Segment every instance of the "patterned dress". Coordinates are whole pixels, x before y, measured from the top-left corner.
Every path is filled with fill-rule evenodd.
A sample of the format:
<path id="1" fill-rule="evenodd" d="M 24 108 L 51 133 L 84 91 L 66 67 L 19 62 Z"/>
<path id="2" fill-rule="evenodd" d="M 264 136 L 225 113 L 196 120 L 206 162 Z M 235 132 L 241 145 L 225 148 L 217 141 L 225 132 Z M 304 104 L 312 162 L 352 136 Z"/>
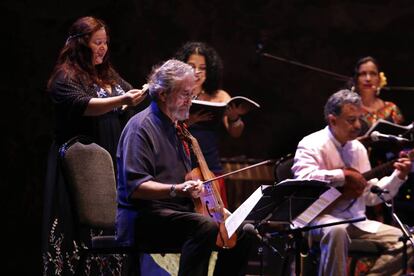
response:
<path id="1" fill-rule="evenodd" d="M 384 101 L 384 106 L 378 110 L 374 112 L 370 112 L 363 108 L 363 116 L 362 121 L 361 134 L 365 134 L 371 126 L 381 119 L 394 123 L 398 124 L 402 124 L 404 120 L 403 116 L 400 110 L 397 105 L 392 102 Z M 396 155 L 400 149 L 395 143 L 391 143 L 387 141 L 377 141 L 368 146 L 368 150 L 371 163 L 371 166 L 374 167 L 388 160 L 396 157 Z"/>
<path id="2" fill-rule="evenodd" d="M 386 120 L 398 124 L 402 124 L 404 120 L 403 116 L 400 110 L 396 104 L 392 102 L 384 101 L 384 106 L 380 109 L 374 112 L 369 112 L 364 109 L 363 122 L 363 133 L 369 129 L 372 125 L 380 119 Z M 370 145 L 368 149 L 371 166 L 375 167 L 381 164 L 397 157 L 398 153 L 401 149 L 399 146 L 394 143 L 391 143 L 387 141 L 379 141 Z M 386 210 L 383 204 L 379 204 L 379 205 L 367 208 L 367 217 L 376 220 L 389 224 L 392 224 L 392 219 Z"/>
<path id="3" fill-rule="evenodd" d="M 400 110 L 397 106 L 397 105 L 392 102 L 385 101 L 384 106 L 380 109 L 374 112 L 369 112 L 366 110 L 364 110 L 363 120 L 368 128 L 372 126 L 377 120 L 382 119 L 389 121 L 394 123 L 401 124 L 404 120 L 403 116 Z"/>

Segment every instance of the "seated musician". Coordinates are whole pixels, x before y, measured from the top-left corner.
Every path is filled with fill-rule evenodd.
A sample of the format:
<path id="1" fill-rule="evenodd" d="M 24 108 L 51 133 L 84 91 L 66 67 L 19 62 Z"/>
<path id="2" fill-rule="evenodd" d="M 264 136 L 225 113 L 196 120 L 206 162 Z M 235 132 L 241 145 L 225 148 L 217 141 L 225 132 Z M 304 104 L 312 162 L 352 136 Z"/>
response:
<path id="1" fill-rule="evenodd" d="M 340 90 L 331 96 L 326 103 L 324 113 L 328 126 L 321 130 L 307 136 L 299 142 L 295 156 L 292 171 L 297 179 L 314 179 L 328 182 L 330 186 L 336 187 L 342 192 L 342 196 L 324 210 L 311 224 L 316 225 L 342 220 L 351 219 L 364 216 L 366 206 L 381 203 L 377 195 L 370 192 L 371 185 L 376 185 L 381 188 L 389 190 L 389 194 L 384 194 L 384 198 L 388 200 L 395 196 L 400 186 L 406 179 L 411 167 L 411 161 L 406 157 L 400 157 L 395 163 L 391 164 L 395 169 L 391 175 L 379 179 L 375 178 L 366 180 L 362 174 L 371 170 L 366 149 L 356 138 L 360 132 L 361 124 L 360 120 L 362 113 L 360 96 L 348 90 Z M 370 270 L 368 275 L 401 275 L 402 267 L 402 243 L 397 240 L 402 234 L 400 229 L 376 221 L 366 220 L 352 224 L 344 224 L 312 230 L 311 235 L 312 239 L 320 242 L 321 253 L 319 269 L 319 275 L 346 275 L 346 262 L 350 239 L 355 238 L 371 240 L 379 244 L 384 249 L 383 255 L 378 258 Z M 412 250 L 409 246 L 409 255 L 411 260 Z"/>
<path id="2" fill-rule="evenodd" d="M 191 164 L 188 144 L 182 140 L 177 130 L 177 125 L 184 127 L 180 122 L 188 118 L 195 78 L 192 67 L 178 60 L 169 60 L 151 72 L 148 84 L 152 101 L 149 107 L 136 115 L 130 120 L 122 133 L 118 148 L 117 159 L 119 170 L 117 226 L 117 236 L 119 241 L 127 245 L 134 245 L 150 250 L 162 252 L 171 249 L 180 249 L 181 255 L 178 275 L 207 275 L 209 260 L 212 250 L 216 250 L 216 242 L 219 232 L 218 223 L 208 216 L 194 212 L 193 200 L 203 196 L 204 190 L 200 180 L 185 180 L 185 175 L 191 170 Z M 214 275 L 242 275 L 248 258 L 250 241 L 238 235 L 239 239 L 233 249 L 219 249 Z"/>

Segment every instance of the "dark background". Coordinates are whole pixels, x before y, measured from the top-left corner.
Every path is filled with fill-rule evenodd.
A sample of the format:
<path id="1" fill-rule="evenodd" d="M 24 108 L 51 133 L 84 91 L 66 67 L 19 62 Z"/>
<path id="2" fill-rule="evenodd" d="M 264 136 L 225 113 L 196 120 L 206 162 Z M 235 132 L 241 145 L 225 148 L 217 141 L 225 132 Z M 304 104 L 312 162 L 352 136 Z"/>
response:
<path id="1" fill-rule="evenodd" d="M 58 55 L 66 39 L 69 26 L 80 16 L 93 15 L 104 19 L 110 27 L 111 42 L 110 51 L 112 62 L 123 77 L 136 87 L 141 86 L 153 65 L 167 59 L 187 40 L 201 40 L 209 43 L 221 54 L 225 69 L 224 89 L 232 95 L 245 95 L 259 102 L 263 107 L 245 116 L 246 128 L 242 137 L 236 140 L 223 136 L 222 155 L 228 157 L 242 155 L 251 158 L 277 158 L 294 151 L 297 143 L 302 137 L 324 126 L 322 108 L 329 95 L 345 85 L 344 81 L 340 81 L 330 76 L 285 63 L 258 57 L 255 53 L 257 43 L 263 43 L 265 52 L 342 74 L 352 76 L 354 62 L 362 56 L 371 55 L 379 60 L 391 86 L 414 86 L 412 61 L 414 41 L 413 27 L 414 1 L 361 0 L 357 1 L 267 0 L 244 1 L 240 0 L 225 1 L 209 0 L 174 1 L 170 0 L 122 1 L 111 0 L 85 1 L 74 0 L 68 1 L 53 0 L 43 1 L 3 0 L 0 4 L 2 15 L 0 19 L 1 33 L 2 81 L 0 87 L 2 98 L 1 118 L 2 140 L 1 156 L 3 161 L 1 180 L 4 237 L 3 252 L 7 257 L 0 271 L 26 275 L 38 275 L 41 270 L 40 241 L 40 225 L 42 213 L 42 196 L 47 154 L 53 135 L 53 111 L 44 87 Z M 392 91 L 382 93 L 383 98 L 392 100 L 401 107 L 408 124 L 414 119 L 414 92 Z"/>

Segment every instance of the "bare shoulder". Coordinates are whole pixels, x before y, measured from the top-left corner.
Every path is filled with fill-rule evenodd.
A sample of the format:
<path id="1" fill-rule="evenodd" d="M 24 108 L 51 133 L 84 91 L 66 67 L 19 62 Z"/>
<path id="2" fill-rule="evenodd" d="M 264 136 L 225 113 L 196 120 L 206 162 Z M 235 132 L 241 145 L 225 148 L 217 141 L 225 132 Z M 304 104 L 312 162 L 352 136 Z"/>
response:
<path id="1" fill-rule="evenodd" d="M 221 90 L 217 90 L 214 94 L 212 101 L 217 102 L 228 102 L 231 98 L 229 94 L 225 91 L 220 89 Z"/>

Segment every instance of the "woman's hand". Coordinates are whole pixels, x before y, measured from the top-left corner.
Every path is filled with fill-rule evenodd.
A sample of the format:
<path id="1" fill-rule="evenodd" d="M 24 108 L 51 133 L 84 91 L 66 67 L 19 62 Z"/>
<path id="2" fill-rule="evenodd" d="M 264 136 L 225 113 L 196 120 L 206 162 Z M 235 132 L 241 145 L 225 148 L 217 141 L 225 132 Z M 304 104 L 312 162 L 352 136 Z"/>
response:
<path id="1" fill-rule="evenodd" d="M 84 116 L 97 116 L 101 115 L 120 107 L 124 110 L 129 106 L 135 106 L 144 100 L 146 96 L 146 90 L 144 85 L 142 90 L 136 89 L 132 89 L 124 94 L 113 97 L 99 98 L 92 98 L 89 103 L 84 113 Z"/>
<path id="2" fill-rule="evenodd" d="M 129 106 L 135 106 L 140 103 L 145 99 L 147 90 L 144 87 L 142 90 L 138 89 L 132 89 L 125 93 L 124 96 L 124 105 Z"/>
<path id="3" fill-rule="evenodd" d="M 230 121 L 235 121 L 241 116 L 245 114 L 249 111 L 250 108 L 246 105 L 242 103 L 238 104 L 232 103 L 233 104 L 229 104 L 226 110 L 225 116 L 226 115 Z"/>
<path id="4" fill-rule="evenodd" d="M 241 119 L 241 115 L 242 115 L 246 114 L 249 110 L 249 109 L 246 105 L 242 104 L 243 103 L 237 105 L 234 103 L 228 105 L 225 115 L 223 119 L 224 124 L 228 132 L 231 136 L 235 138 L 240 137 L 243 131 L 244 127 L 244 123 Z"/>

